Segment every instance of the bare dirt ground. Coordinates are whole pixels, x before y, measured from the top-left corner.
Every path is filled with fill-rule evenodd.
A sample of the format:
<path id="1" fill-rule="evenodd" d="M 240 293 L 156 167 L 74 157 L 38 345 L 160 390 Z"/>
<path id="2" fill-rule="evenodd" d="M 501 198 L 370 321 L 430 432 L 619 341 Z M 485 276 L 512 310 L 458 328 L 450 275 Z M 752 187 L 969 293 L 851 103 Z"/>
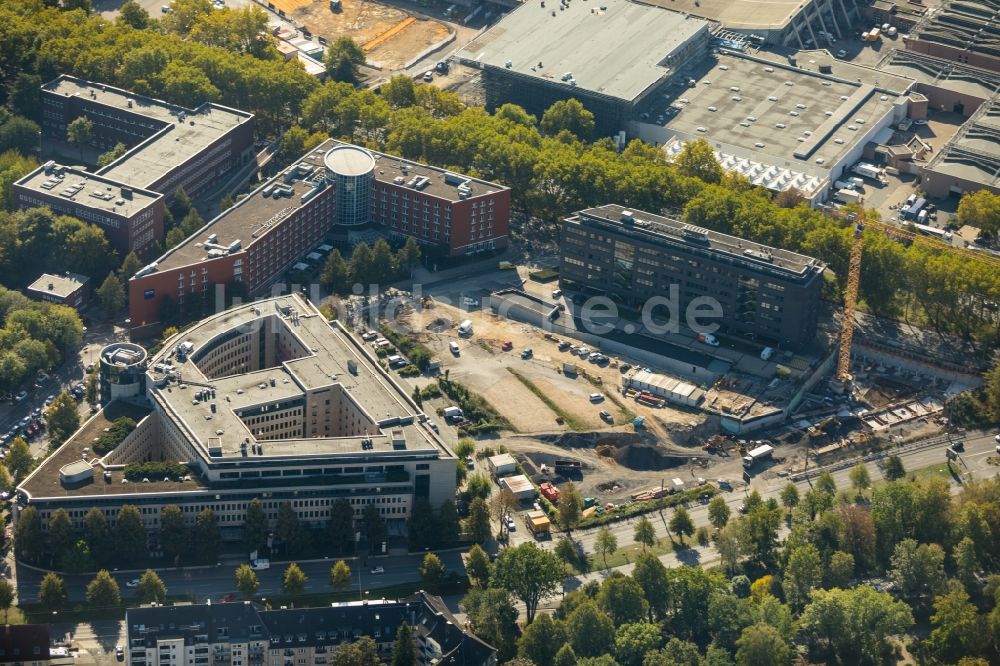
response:
<path id="1" fill-rule="evenodd" d="M 703 415 L 670 408 L 659 409 L 644 407 L 620 395 L 621 372 L 613 366 L 600 367 L 558 351 L 557 344 L 543 337 L 542 332 L 526 325 L 499 319 L 485 311 L 468 312 L 438 303 L 411 319 L 410 324 L 420 330 L 419 337 L 442 362 L 441 371 L 486 398 L 515 427 L 517 433 L 501 433 L 490 445 L 502 444 L 516 454 L 523 454 L 536 471 L 544 463 L 551 468 L 555 458 L 580 460 L 585 466 L 583 479 L 575 479 L 585 495 L 616 503 L 628 499 L 628 494 L 657 486 L 664 478 L 708 476 L 708 471 L 697 463 L 688 469 L 692 454 L 706 460 L 702 450 L 690 447 L 701 438 L 686 436 L 704 423 Z M 544 393 L 562 413 L 572 417 L 586 432 L 573 432 L 556 421 L 557 414 L 510 372 L 515 371 Z M 590 402 L 589 395 L 597 392 L 616 397 L 630 412 L 647 416 L 648 431 L 637 434 L 615 402 L 609 398 L 598 404 Z M 587 376 L 566 377 L 560 372 L 563 362 L 573 360 Z M 457 325 L 466 318 L 473 322 L 474 335 L 468 339 L 457 336 Z M 615 423 L 612 427 L 600 420 L 599 413 L 604 408 L 613 414 Z M 460 354 L 456 358 L 448 349 L 451 341 L 459 342 Z M 520 352 L 527 347 L 534 351 L 532 359 L 520 359 Z M 512 351 L 500 351 L 505 340 L 513 343 Z"/>
<path id="2" fill-rule="evenodd" d="M 402 9 L 370 0 L 343 0 L 341 12 L 331 12 L 327 0 L 272 0 L 276 6 L 315 35 L 324 37 L 331 42 L 347 34 L 363 47 L 370 63 L 375 63 L 387 70 L 398 70 L 419 53 L 448 36 L 450 30 L 444 23 L 415 16 Z"/>

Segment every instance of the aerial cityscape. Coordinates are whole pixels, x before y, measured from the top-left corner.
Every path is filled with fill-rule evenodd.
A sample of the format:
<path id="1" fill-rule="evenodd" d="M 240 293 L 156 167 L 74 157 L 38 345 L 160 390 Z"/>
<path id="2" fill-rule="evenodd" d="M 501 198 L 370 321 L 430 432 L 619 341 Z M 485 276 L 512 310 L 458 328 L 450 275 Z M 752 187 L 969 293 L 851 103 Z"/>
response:
<path id="1" fill-rule="evenodd" d="M 0 573 L 0 666 L 871 666 L 1000 664 L 1000 0 L 7 0 L 0 4 L 0 501 L 4 524 Z"/>

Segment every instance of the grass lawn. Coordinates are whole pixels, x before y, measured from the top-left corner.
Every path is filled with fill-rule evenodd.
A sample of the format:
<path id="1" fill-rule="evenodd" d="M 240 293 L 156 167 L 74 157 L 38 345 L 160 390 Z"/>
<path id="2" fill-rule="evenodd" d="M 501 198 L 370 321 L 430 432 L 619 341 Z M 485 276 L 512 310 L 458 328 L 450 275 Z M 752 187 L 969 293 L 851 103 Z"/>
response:
<path id="1" fill-rule="evenodd" d="M 950 482 L 954 480 L 954 476 L 951 470 L 955 470 L 956 473 L 961 474 L 960 466 L 953 465 L 949 470 L 949 465 L 944 462 L 940 462 L 921 468 L 913 470 L 907 470 L 905 479 L 910 480 L 921 480 L 935 477 L 944 479 Z M 890 482 L 885 479 L 879 479 L 873 481 L 872 486 L 874 490 L 883 487 Z"/>
<path id="2" fill-rule="evenodd" d="M 607 556 L 607 567 L 611 568 L 635 562 L 636 558 L 644 551 L 643 545 L 635 542 L 620 548 Z M 657 557 L 668 553 L 681 551 L 693 545 L 697 545 L 693 536 L 685 537 L 684 546 L 668 537 L 660 537 L 654 547 L 645 547 L 645 551 L 651 553 Z M 605 560 L 600 554 L 590 553 L 587 557 L 591 572 L 605 569 Z M 659 516 L 648 516 L 651 521 L 658 520 Z"/>

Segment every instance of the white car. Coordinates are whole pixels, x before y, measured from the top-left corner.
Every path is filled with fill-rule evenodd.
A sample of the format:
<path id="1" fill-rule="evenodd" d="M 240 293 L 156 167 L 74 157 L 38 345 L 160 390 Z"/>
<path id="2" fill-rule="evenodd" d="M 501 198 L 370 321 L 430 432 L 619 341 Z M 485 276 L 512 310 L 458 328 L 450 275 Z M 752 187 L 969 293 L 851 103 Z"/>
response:
<path id="1" fill-rule="evenodd" d="M 846 50 L 842 49 L 838 51 L 837 50 L 836 57 L 839 58 L 845 58 L 847 54 Z"/>
<path id="2" fill-rule="evenodd" d="M 136 588 L 139 586 L 140 580 L 136 578 L 137 579 L 132 579 L 126 582 L 126 587 L 129 588 Z"/>
<path id="3" fill-rule="evenodd" d="M 592 403 L 597 403 L 604 402 L 605 398 L 604 394 L 600 393 L 593 393 L 588 397 Z"/>
<path id="4" fill-rule="evenodd" d="M 927 125 L 927 120 L 923 119 L 917 119 L 913 121 L 913 124 L 918 125 Z"/>
<path id="5" fill-rule="evenodd" d="M 719 346 L 719 342 L 713 335 L 709 334 L 704 334 L 706 335 L 699 336 L 699 340 L 705 344 L 710 346 L 717 347 Z"/>
<path id="6" fill-rule="evenodd" d="M 384 574 L 384 568 L 381 566 L 376 566 L 371 569 L 371 574 L 373 575 L 377 575 Z"/>

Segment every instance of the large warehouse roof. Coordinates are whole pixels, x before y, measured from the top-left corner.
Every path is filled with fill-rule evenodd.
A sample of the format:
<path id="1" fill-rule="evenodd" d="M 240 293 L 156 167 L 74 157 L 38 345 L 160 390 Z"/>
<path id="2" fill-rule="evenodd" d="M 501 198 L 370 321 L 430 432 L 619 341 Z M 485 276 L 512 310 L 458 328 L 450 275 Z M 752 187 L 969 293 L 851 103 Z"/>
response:
<path id="1" fill-rule="evenodd" d="M 977 183 L 995 190 L 1000 189 L 1000 100 L 994 99 L 982 106 L 977 112 L 935 156 L 927 166 L 926 170 Z"/>
<path id="2" fill-rule="evenodd" d="M 589 2 L 578 0 L 563 6 L 556 0 L 545 3 L 536 1 L 524 3 L 458 53 L 460 58 L 498 68 L 505 68 L 522 75 L 570 87 L 569 73 L 578 88 L 629 101 L 634 100 L 670 73 L 668 57 L 708 30 L 706 21 L 667 10 L 624 0 L 608 0 Z"/>
<path id="3" fill-rule="evenodd" d="M 725 152 L 727 148 L 743 149 L 746 157 L 771 156 L 771 164 L 787 164 L 792 169 L 801 169 L 807 165 L 824 170 L 836 163 L 862 141 L 872 140 L 871 129 L 902 101 L 898 91 L 903 79 L 886 74 L 895 90 L 871 83 L 841 76 L 821 73 L 766 60 L 727 52 L 717 56 L 692 87 L 681 89 L 673 103 L 677 111 L 665 126 L 685 138 L 702 136 Z"/>

